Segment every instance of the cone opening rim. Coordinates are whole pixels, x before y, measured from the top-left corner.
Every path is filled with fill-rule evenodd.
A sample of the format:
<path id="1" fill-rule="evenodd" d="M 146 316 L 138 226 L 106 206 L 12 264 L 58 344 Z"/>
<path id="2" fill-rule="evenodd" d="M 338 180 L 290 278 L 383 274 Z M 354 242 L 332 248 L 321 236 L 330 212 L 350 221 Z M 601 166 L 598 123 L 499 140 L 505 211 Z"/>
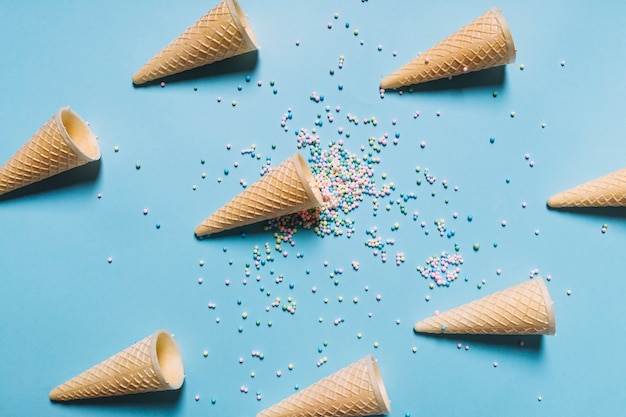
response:
<path id="1" fill-rule="evenodd" d="M 537 284 L 542 294 L 548 320 L 548 328 L 545 334 L 550 335 L 556 335 L 556 322 L 554 310 L 553 305 L 553 300 L 552 300 L 548 290 L 547 285 L 542 277 L 537 278 L 533 279 Z"/>
<path id="2" fill-rule="evenodd" d="M 294 164 L 299 177 L 307 194 L 316 207 L 323 205 L 323 198 L 318 188 L 314 186 L 315 180 L 314 176 L 309 167 L 305 159 L 299 151 L 298 151 L 290 158 Z"/>
<path id="3" fill-rule="evenodd" d="M 376 360 L 373 355 L 369 354 L 365 359 L 367 362 L 371 384 L 380 410 L 380 414 L 390 414 L 390 401 Z"/>
<path id="4" fill-rule="evenodd" d="M 151 345 L 154 366 L 161 383 L 166 389 L 173 390 L 179 389 L 182 385 L 184 380 L 184 370 L 182 356 L 178 347 L 172 335 L 168 332 L 164 330 L 159 330 L 153 336 L 153 341 Z"/>
<path id="5" fill-rule="evenodd" d="M 515 62 L 516 56 L 516 51 L 514 43 L 508 24 L 505 19 L 501 9 L 495 7 L 489 10 L 493 13 L 500 26 L 507 45 L 507 49 L 509 53 L 508 58 L 507 64 Z"/>
<path id="6" fill-rule="evenodd" d="M 75 112 L 68 106 L 60 108 L 55 115 L 55 119 L 62 137 L 70 148 L 80 157 L 89 161 L 95 161 L 101 158 L 101 151 L 96 137 L 91 130 L 88 124 Z"/>
<path id="7" fill-rule="evenodd" d="M 243 10 L 238 3 L 237 0 L 224 0 L 230 12 L 234 22 L 238 27 L 241 33 L 244 37 L 248 45 L 251 50 L 256 50 L 260 49 L 255 36 L 252 30 L 252 28 Z"/>

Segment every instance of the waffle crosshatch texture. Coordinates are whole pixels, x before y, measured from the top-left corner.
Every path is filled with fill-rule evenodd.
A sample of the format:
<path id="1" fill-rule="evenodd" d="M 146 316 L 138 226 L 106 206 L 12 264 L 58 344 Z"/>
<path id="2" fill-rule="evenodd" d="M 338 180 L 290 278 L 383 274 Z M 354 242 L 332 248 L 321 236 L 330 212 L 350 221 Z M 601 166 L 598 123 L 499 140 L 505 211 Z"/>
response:
<path id="1" fill-rule="evenodd" d="M 501 11 L 497 9 L 492 9 L 417 57 L 381 81 L 381 89 L 396 89 L 402 87 L 455 76 L 511 63 L 515 61 L 516 51 L 510 31 Z"/>
<path id="2" fill-rule="evenodd" d="M 133 83 L 141 84 L 176 74 L 259 49 L 254 35 L 245 15 L 236 0 L 224 0 L 185 31 L 144 65 L 133 77 Z"/>
<path id="3" fill-rule="evenodd" d="M 0 195 L 45 179 L 73 168 L 98 160 L 100 156 L 100 149 L 96 138 L 84 121 L 68 107 L 63 107 L 32 136 L 30 140 L 0 168 Z"/>

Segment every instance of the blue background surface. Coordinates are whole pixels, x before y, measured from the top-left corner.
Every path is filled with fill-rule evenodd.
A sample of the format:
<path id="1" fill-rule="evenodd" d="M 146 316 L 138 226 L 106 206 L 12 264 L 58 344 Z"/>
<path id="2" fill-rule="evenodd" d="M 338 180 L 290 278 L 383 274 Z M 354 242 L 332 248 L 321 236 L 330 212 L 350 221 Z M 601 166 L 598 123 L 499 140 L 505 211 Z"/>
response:
<path id="1" fill-rule="evenodd" d="M 216 4 L 204 1 L 123 1 L 92 2 L 64 1 L 3 1 L 0 10 L 0 161 L 5 161 L 62 106 L 69 105 L 90 124 L 102 147 L 102 160 L 17 192 L 0 200 L 0 398 L 0 415 L 91 416 L 250 416 L 371 352 L 377 358 L 392 404 L 392 416 L 482 415 L 486 416 L 619 415 L 626 407 L 623 346 L 625 210 L 553 211 L 544 205 L 549 195 L 626 166 L 623 117 L 626 2 L 606 2 L 595 6 L 583 1 L 469 2 L 365 1 L 241 1 L 262 50 L 166 81 L 166 86 L 133 87 L 130 76 L 150 58 Z M 369 138 L 391 135 L 374 170 L 377 187 L 393 181 L 396 189 L 374 209 L 371 196 L 345 218 L 355 219 L 354 235 L 320 238 L 310 230 L 299 230 L 287 257 L 272 250 L 274 260 L 257 270 L 253 264 L 253 247 L 274 246 L 273 232 L 251 228 L 246 235 L 235 234 L 199 241 L 192 234 L 199 222 L 242 190 L 239 179 L 252 183 L 269 156 L 274 166 L 296 151 L 296 130 L 312 130 L 319 113 L 325 124 L 316 128 L 323 144 L 343 138 L 346 149 L 360 155 Z M 63 404 L 48 401 L 50 389 L 162 327 L 174 332 L 185 361 L 186 379 L 181 391 Z M 533 270 L 547 276 L 557 318 L 556 337 L 428 337 L 411 331 L 417 320 L 529 279 Z M 433 83 L 409 93 L 379 95 L 378 84 L 383 77 L 494 6 L 502 8 L 518 50 L 517 62 L 504 68 Z M 459 278 L 448 287 L 431 289 L 416 270 L 429 256 L 455 252 L 455 243 L 464 259 Z M 366 231 L 376 226 L 383 240 L 392 239 L 386 264 L 366 246 Z M 264 309 L 278 297 L 298 302 L 294 315 L 277 308 Z M 409 215 L 402 214 L 396 200 L 413 191 L 418 197 L 405 203 Z M 443 218 L 452 237 L 440 236 L 433 221 Z M 416 185 L 427 167 L 438 181 Z M 286 133 L 279 123 L 290 108 L 293 114 Z M 261 159 L 240 153 L 254 145 Z M 324 103 L 310 100 L 313 91 L 324 96 Z M 327 122 L 325 106 L 331 106 L 334 122 Z M 395 264 L 396 253 L 404 253 L 405 263 Z M 359 124 L 350 123 L 346 114 L 358 116 Z M 361 122 L 375 116 L 378 126 Z M 251 356 L 253 350 L 264 354 L 264 360 Z"/>

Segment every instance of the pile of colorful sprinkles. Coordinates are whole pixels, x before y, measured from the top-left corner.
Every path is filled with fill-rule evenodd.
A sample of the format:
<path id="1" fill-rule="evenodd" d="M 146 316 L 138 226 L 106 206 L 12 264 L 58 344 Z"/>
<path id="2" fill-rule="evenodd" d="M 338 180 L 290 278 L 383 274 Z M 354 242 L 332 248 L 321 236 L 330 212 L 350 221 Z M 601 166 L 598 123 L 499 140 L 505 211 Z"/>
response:
<path id="1" fill-rule="evenodd" d="M 278 251 L 282 251 L 281 244 L 288 243 L 294 247 L 293 235 L 300 229 L 312 229 L 318 236 L 323 237 L 330 235 L 351 237 L 354 232 L 354 220 L 346 217 L 351 212 L 356 209 L 366 196 L 376 197 L 380 194 L 377 190 L 375 183 L 373 166 L 378 163 L 379 159 L 367 154 L 359 157 L 345 149 L 343 140 L 329 143 L 326 149 L 322 147 L 320 137 L 301 128 L 297 133 L 297 146 L 299 150 L 308 149 L 309 153 L 308 162 L 315 179 L 315 184 L 319 189 L 323 198 L 322 207 L 270 220 L 266 230 L 277 230 L 274 234 Z"/>

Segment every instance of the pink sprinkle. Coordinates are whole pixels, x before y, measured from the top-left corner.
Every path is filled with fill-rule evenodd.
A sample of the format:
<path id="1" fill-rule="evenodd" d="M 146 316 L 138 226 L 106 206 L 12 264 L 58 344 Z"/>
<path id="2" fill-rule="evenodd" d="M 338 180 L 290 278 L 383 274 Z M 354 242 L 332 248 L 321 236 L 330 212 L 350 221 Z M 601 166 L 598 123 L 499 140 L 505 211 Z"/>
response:
<path id="1" fill-rule="evenodd" d="M 228 286 L 230 285 L 230 280 L 226 279 L 225 281 L 225 285 Z"/>
<path id="2" fill-rule="evenodd" d="M 165 86 L 165 82 L 161 82 L 160 84 L 163 89 Z"/>
<path id="3" fill-rule="evenodd" d="M 420 147 L 423 148 L 425 148 L 426 144 L 426 143 L 425 141 L 421 141 L 420 143 Z"/>
<path id="4" fill-rule="evenodd" d="M 297 47 L 298 46 L 300 45 L 300 41 L 298 40 L 297 39 L 295 43 Z"/>
<path id="5" fill-rule="evenodd" d="M 107 260 L 108 263 L 112 263 L 113 260 L 110 256 Z"/>

